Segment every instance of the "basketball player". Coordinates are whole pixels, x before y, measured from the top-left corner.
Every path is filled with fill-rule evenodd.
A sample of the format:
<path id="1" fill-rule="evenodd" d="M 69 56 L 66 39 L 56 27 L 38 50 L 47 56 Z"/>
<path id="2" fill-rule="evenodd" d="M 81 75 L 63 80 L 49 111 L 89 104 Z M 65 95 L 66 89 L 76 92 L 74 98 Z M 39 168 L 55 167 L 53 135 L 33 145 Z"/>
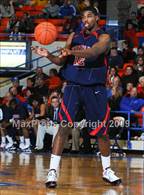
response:
<path id="1" fill-rule="evenodd" d="M 66 47 L 62 49 L 61 53 L 58 57 L 51 54 L 46 49 L 39 47 L 32 47 L 32 50 L 36 53 L 47 58 L 52 62 L 58 65 L 64 65 L 61 71 L 62 76 L 67 80 L 68 84 L 65 89 L 63 99 L 59 113 L 61 124 L 58 132 L 55 138 L 50 162 L 50 168 L 48 173 L 46 182 L 46 186 L 50 188 L 55 188 L 57 185 L 58 174 L 59 166 L 64 145 L 65 139 L 66 139 L 70 129 L 70 124 L 74 124 L 76 114 L 79 108 L 79 105 L 82 105 L 85 111 L 86 120 L 90 121 L 88 127 L 90 130 L 90 135 L 97 136 L 99 149 L 101 154 L 101 158 L 103 170 L 103 180 L 112 184 L 117 185 L 121 183 L 121 179 L 115 175 L 115 173 L 111 170 L 110 161 L 110 142 L 107 133 L 109 120 L 109 116 L 110 110 L 107 104 L 107 99 L 106 88 L 105 88 L 107 72 L 106 54 L 110 44 L 110 39 L 109 35 L 103 32 L 98 26 L 98 21 L 99 17 L 97 11 L 90 7 L 83 10 L 82 19 L 84 26 L 83 30 L 79 34 L 72 33 L 67 40 Z M 95 122 L 94 126 L 90 125 Z"/>

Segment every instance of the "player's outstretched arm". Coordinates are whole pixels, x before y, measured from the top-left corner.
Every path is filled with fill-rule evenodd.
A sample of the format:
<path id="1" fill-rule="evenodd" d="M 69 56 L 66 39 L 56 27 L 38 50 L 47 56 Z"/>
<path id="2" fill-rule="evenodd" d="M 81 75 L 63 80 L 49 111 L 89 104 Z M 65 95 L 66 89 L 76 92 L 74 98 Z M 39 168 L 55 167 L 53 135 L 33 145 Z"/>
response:
<path id="1" fill-rule="evenodd" d="M 90 48 L 89 48 L 82 50 L 73 50 L 67 49 L 67 48 L 63 50 L 63 56 L 66 55 L 64 56 L 69 55 L 73 55 L 78 57 L 87 58 L 97 58 L 100 54 L 104 53 L 109 49 L 110 43 L 110 36 L 108 34 L 104 34 L 99 37 L 99 41 L 96 43 Z"/>
<path id="2" fill-rule="evenodd" d="M 61 56 L 61 54 L 58 56 L 56 56 L 52 54 L 45 48 L 44 48 L 37 46 L 32 46 L 31 49 L 32 51 L 39 55 L 47 58 L 53 63 L 60 66 L 64 64 L 66 60 L 66 58 L 67 56 L 58 57 Z M 74 33 L 71 33 L 68 38 L 66 44 L 65 48 L 68 48 L 68 50 L 71 46 L 72 39 L 74 35 Z M 60 51 L 61 53 L 61 50 Z"/>

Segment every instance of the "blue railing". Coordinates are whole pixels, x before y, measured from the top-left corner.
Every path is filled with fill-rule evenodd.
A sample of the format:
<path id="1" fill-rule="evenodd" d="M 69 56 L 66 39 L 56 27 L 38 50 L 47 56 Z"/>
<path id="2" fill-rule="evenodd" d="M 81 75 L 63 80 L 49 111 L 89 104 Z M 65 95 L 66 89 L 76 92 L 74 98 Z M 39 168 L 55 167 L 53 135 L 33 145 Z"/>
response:
<path id="1" fill-rule="evenodd" d="M 128 121 L 128 126 L 123 125 L 125 126 L 122 127 L 127 129 L 127 145 L 128 149 L 131 149 L 131 142 L 130 137 L 131 139 L 131 133 L 132 129 L 134 131 L 144 131 L 144 112 L 140 112 L 132 111 L 133 112 L 129 111 L 113 111 L 111 112 L 117 114 L 117 116 L 126 115 L 126 117 Z M 137 114 L 142 115 L 142 124 L 137 126 L 133 126 L 131 122 L 131 116 L 133 116 L 138 117 L 136 116 Z"/>
<path id="2" fill-rule="evenodd" d="M 32 64 L 33 62 L 37 62 L 37 64 L 36 68 L 31 69 L 29 72 L 30 73 L 34 72 L 35 71 L 38 66 L 39 68 L 39 61 L 41 59 L 45 57 L 39 57 L 37 58 L 36 58 L 30 61 L 19 65 L 14 68 L 17 68 L 21 67 L 27 64 Z M 19 74 L 17 77 L 20 79 L 25 76 L 27 76 L 28 73 L 26 72 Z M 44 67 L 48 66 L 52 64 L 52 62 L 48 63 L 44 65 L 40 66 L 41 67 L 43 68 Z M 5 80 L 1 82 L 0 83 L 1 84 L 3 84 L 8 82 L 12 79 L 9 79 Z M 10 69 L 8 69 L 2 68 L 5 69 L 6 72 L 4 73 L 8 73 L 12 70 Z M 51 52 L 51 54 L 57 53 L 58 51 L 59 50 L 54 50 L 56 51 Z"/>

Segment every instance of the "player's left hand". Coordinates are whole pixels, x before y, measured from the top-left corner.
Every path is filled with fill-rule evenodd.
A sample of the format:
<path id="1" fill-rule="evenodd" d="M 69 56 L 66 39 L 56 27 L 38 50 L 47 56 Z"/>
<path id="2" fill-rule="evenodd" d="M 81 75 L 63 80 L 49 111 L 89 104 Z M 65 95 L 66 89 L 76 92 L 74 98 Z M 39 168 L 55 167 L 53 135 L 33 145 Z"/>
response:
<path id="1" fill-rule="evenodd" d="M 60 51 L 61 55 L 60 53 L 59 58 L 65 57 L 69 55 L 71 55 L 71 50 L 67 48 L 62 48 L 61 50 L 60 48 Z"/>

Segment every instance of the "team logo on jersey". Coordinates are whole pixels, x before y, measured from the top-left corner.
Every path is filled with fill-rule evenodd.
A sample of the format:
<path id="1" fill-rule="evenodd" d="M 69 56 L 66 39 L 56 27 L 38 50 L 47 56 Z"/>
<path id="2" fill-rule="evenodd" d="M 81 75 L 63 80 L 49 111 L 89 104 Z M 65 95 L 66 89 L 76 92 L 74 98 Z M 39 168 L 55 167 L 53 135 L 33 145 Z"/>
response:
<path id="1" fill-rule="evenodd" d="M 85 58 L 77 57 L 76 56 L 73 64 L 75 66 L 84 67 L 85 65 Z M 82 51 L 90 47 L 86 46 L 87 45 L 79 45 L 74 47 L 73 46 L 72 50 L 81 50 Z"/>

